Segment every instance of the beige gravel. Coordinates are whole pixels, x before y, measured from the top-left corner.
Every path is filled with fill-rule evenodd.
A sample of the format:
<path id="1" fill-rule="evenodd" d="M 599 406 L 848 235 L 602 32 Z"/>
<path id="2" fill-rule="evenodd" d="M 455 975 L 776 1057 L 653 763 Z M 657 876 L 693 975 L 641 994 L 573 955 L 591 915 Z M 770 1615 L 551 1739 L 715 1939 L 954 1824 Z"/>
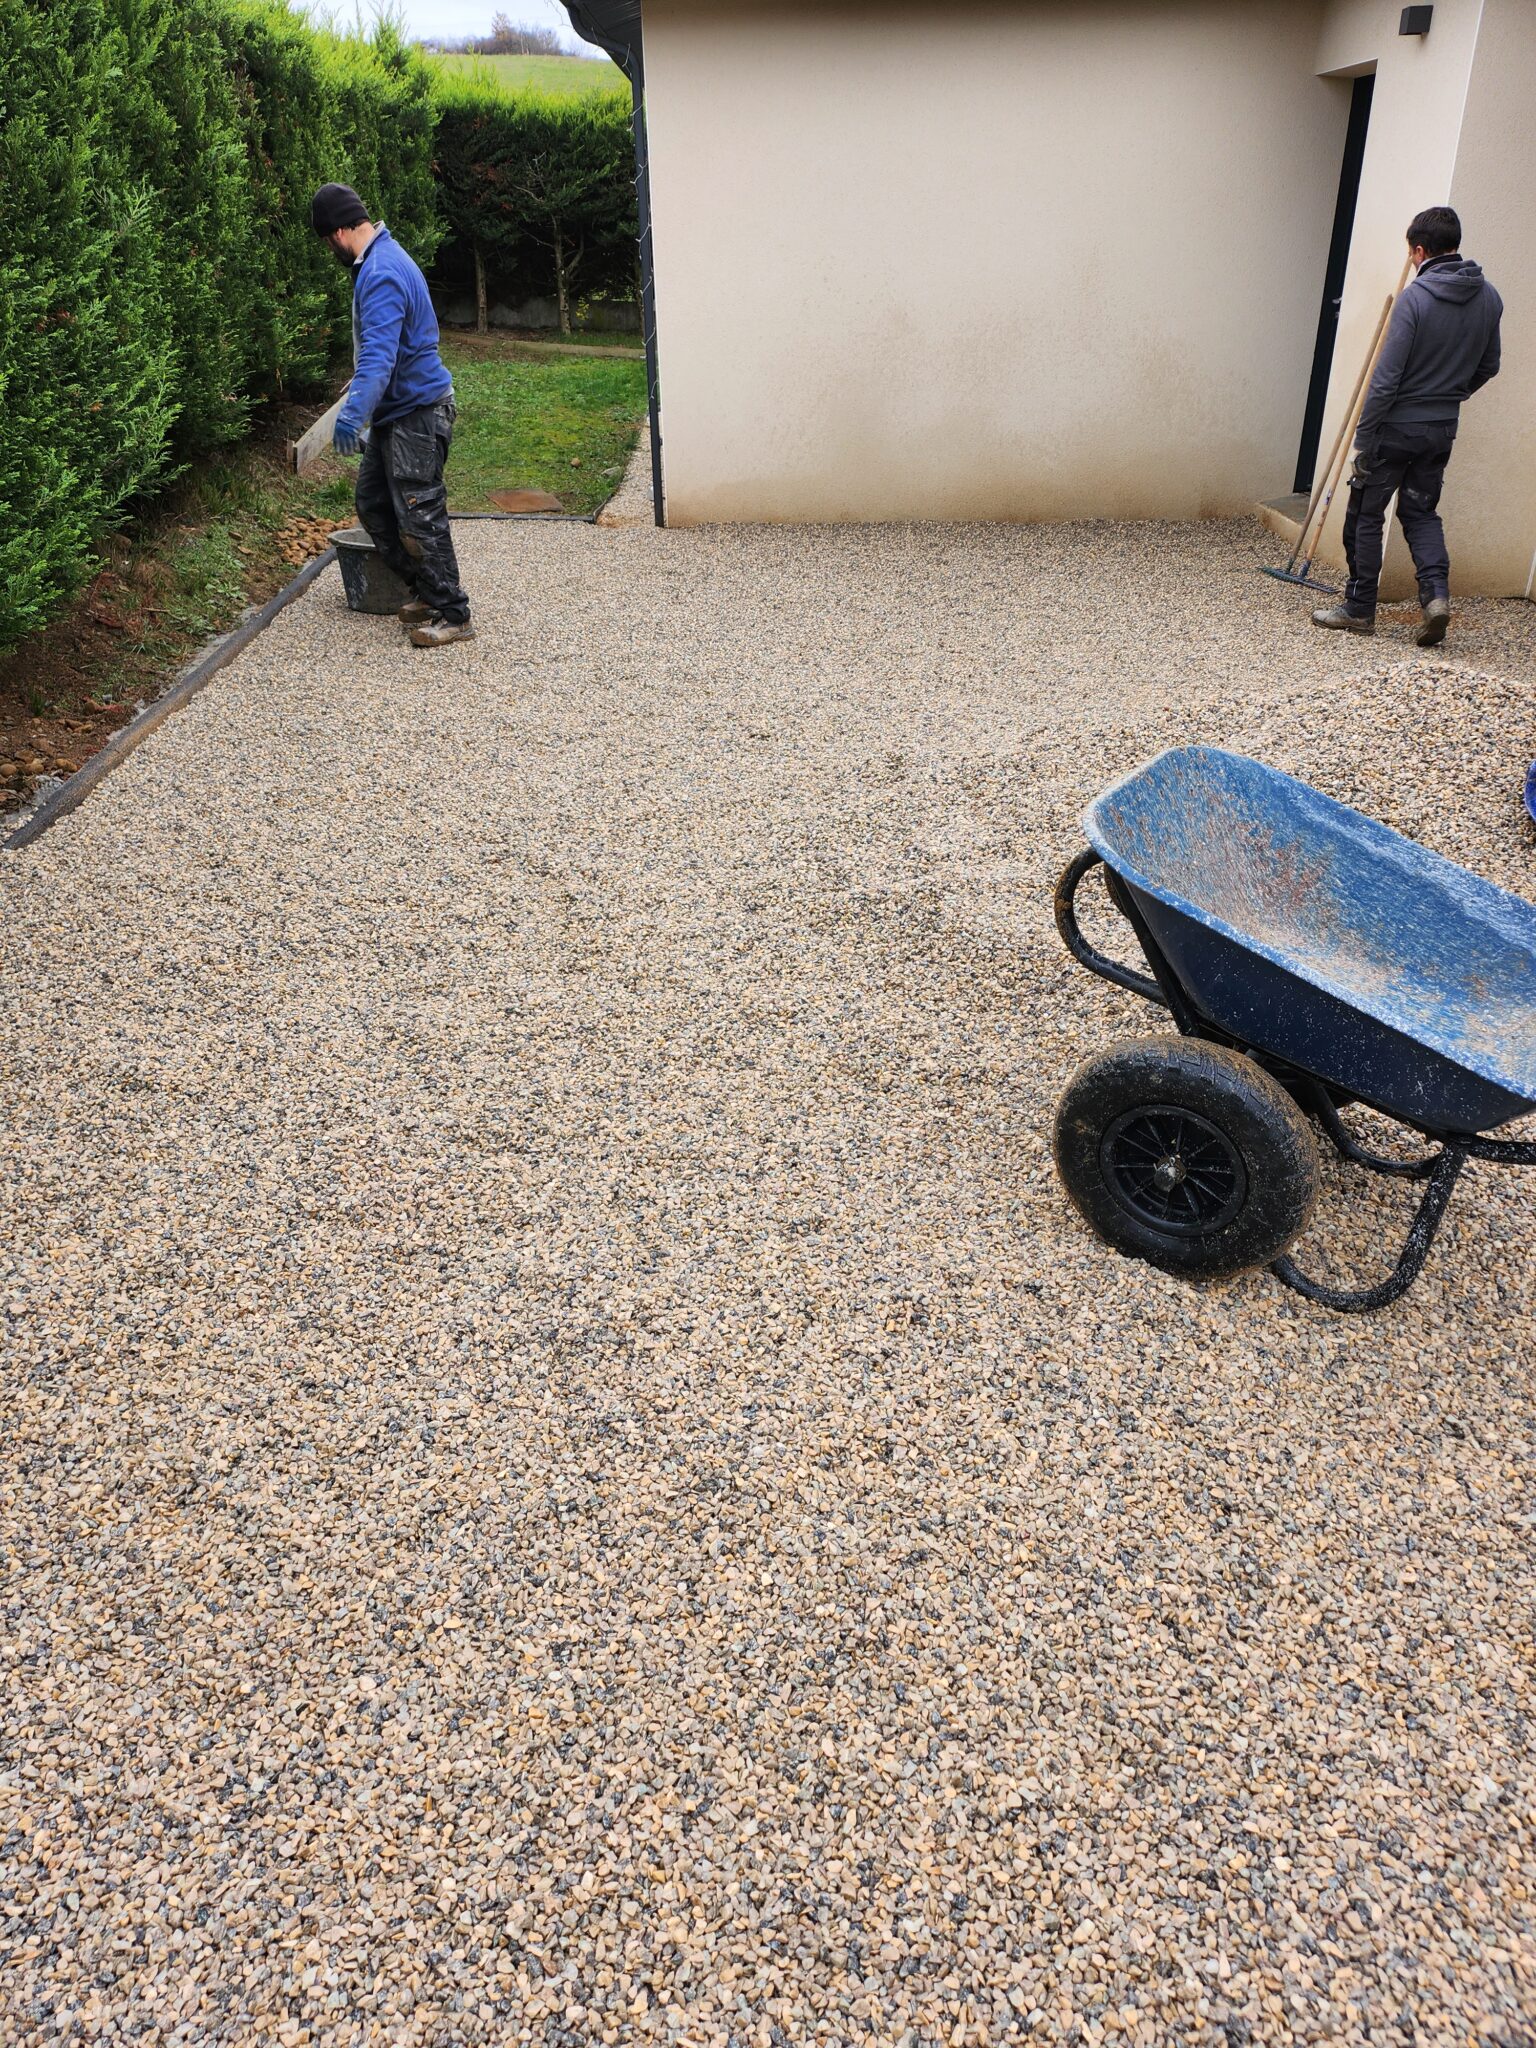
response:
<path id="1" fill-rule="evenodd" d="M 1049 896 L 1093 789 L 1171 739 L 1211 737 L 1264 754 L 1519 889 L 1536 891 L 1517 778 L 1536 749 L 1536 611 L 1468 605 L 1442 663 L 1417 660 L 1401 620 L 1369 645 L 1310 633 L 1305 600 L 1254 573 L 1276 544 L 1248 526 L 622 532 L 478 524 L 460 535 L 481 638 L 448 654 L 413 654 L 390 623 L 348 617 L 332 574 L 36 848 L 0 860 L 8 945 L 0 1305 L 8 1315 L 0 1492 L 6 1700 L 0 1732 L 0 2035 L 7 2043 L 844 2044 L 1528 2043 L 1536 2029 L 1531 1711 L 1536 1177 L 1472 1168 L 1417 1293 L 1368 1324 L 1328 1317 L 1261 1278 L 1191 1290 L 1090 1241 L 1055 1183 L 1044 1145 L 1058 1089 L 1082 1054 L 1153 1018 L 1064 959 Z M 1311 1264 L 1374 1277 L 1412 1197 L 1329 1171 Z"/>

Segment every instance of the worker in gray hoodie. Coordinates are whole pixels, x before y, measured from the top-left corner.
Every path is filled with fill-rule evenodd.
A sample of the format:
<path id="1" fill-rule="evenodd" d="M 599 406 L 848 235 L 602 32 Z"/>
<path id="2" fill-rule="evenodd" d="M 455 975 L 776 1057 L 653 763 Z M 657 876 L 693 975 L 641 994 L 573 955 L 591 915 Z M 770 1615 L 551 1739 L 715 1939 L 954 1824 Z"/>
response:
<path id="1" fill-rule="evenodd" d="M 1422 616 L 1415 640 L 1423 647 L 1444 641 L 1450 618 L 1448 554 L 1438 503 L 1457 428 L 1461 403 L 1499 373 L 1502 301 L 1477 264 L 1460 256 L 1461 221 L 1450 207 L 1432 207 L 1417 215 L 1406 232 L 1416 275 L 1397 301 L 1360 419 L 1344 529 L 1349 578 L 1343 603 L 1313 611 L 1313 623 L 1326 629 L 1374 634 L 1387 513 L 1395 492 L 1398 516 L 1415 565 Z"/>

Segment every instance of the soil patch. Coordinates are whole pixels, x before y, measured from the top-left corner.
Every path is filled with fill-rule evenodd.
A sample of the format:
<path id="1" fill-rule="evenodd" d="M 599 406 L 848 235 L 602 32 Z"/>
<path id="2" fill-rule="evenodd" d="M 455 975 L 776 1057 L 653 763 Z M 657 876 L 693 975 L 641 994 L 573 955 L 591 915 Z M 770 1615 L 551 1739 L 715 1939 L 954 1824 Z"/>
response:
<path id="1" fill-rule="evenodd" d="M 285 443 L 310 422 L 315 407 L 273 406 L 260 415 L 250 440 L 234 453 L 198 466 L 141 517 L 101 543 L 101 567 L 70 607 L 50 625 L 0 660 L 0 816 L 29 806 L 47 779 L 71 775 L 146 703 L 163 694 L 200 645 L 233 626 L 250 606 L 262 604 L 329 543 L 329 533 L 346 521 L 324 508 L 339 482 L 350 488 L 338 465 L 327 463 L 300 480 L 286 470 Z"/>

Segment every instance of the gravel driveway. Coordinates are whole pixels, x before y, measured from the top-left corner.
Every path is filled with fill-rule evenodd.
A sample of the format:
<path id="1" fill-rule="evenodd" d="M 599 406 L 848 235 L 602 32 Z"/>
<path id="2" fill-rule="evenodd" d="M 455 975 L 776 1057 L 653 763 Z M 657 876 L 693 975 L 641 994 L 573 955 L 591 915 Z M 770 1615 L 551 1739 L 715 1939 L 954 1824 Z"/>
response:
<path id="1" fill-rule="evenodd" d="M 0 2037 L 9 2043 L 815 2044 L 1529 2042 L 1536 2036 L 1532 1726 L 1536 1177 L 1472 1167 L 1416 1294 L 1368 1323 L 1328 1317 L 1260 1277 L 1195 1291 L 1096 1247 L 1059 1192 L 1045 1147 L 1056 1094 L 1080 1057 L 1151 1016 L 1064 959 L 1049 904 L 1083 802 L 1107 776 L 1175 739 L 1214 738 L 1260 754 L 1530 895 L 1536 876 L 1516 784 L 1536 745 L 1536 610 L 1467 605 L 1443 663 L 1419 659 L 1398 622 L 1372 644 L 1311 633 L 1304 598 L 1253 573 L 1275 545 L 1250 526 L 616 532 L 547 524 L 464 529 L 481 639 L 430 657 L 344 609 L 333 573 L 33 850 L 0 858 L 7 959 L 0 1282 L 6 1332 L 0 1531 L 7 1694 L 0 1740 Z M 1330 1170 L 1307 1261 L 1337 1276 L 1380 1275 L 1412 1194 Z"/>

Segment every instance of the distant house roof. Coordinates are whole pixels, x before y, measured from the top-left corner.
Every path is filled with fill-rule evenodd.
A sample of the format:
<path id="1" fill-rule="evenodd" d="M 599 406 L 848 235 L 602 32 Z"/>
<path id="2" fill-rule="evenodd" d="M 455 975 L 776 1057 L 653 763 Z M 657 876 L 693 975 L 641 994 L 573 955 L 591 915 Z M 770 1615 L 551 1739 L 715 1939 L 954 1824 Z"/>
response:
<path id="1" fill-rule="evenodd" d="M 578 35 L 606 51 L 636 87 L 643 84 L 643 63 L 641 17 L 641 0 L 563 0 L 566 10 Z"/>

